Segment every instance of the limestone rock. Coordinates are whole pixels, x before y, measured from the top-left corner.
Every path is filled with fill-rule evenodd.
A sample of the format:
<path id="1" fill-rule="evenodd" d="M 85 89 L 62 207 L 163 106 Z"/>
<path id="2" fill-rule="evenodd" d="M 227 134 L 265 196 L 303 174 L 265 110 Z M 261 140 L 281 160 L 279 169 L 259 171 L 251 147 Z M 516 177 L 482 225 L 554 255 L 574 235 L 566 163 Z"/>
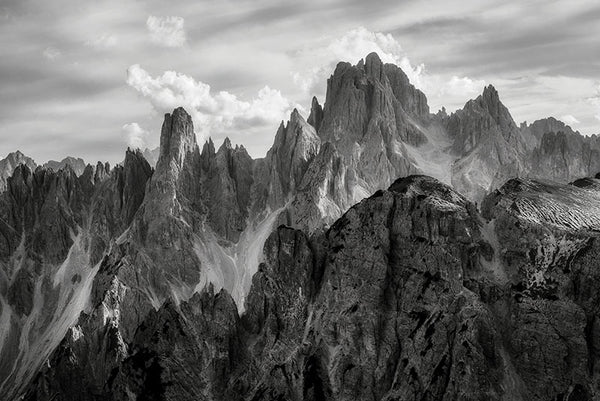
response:
<path id="1" fill-rule="evenodd" d="M 63 169 L 68 166 L 74 171 L 77 176 L 82 175 L 86 166 L 86 164 L 84 160 L 80 158 L 77 158 L 69 156 L 59 161 L 51 160 L 46 163 L 42 166 L 46 168 L 52 169 L 56 171 Z"/>
<path id="2" fill-rule="evenodd" d="M 13 172 L 18 165 L 23 164 L 27 165 L 31 170 L 35 170 L 37 166 L 34 160 L 26 156 L 20 151 L 9 153 L 5 159 L 0 160 L 0 192 L 3 192 L 6 188 L 6 182 L 8 177 L 12 176 Z"/>

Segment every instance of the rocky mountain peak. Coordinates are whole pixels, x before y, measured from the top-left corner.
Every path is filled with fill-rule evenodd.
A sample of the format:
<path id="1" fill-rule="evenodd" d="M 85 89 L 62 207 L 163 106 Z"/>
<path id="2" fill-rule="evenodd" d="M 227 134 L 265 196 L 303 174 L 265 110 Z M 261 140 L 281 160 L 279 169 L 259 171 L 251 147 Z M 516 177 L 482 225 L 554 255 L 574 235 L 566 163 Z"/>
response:
<path id="1" fill-rule="evenodd" d="M 98 161 L 95 169 L 94 178 L 94 182 L 97 183 L 104 180 L 110 173 L 110 165 L 108 162 L 103 164 L 102 162 Z"/>
<path id="2" fill-rule="evenodd" d="M 498 92 L 495 87 L 491 84 L 490 84 L 485 87 L 484 86 L 484 90 L 482 94 L 483 98 L 489 101 L 494 102 L 498 102 L 499 100 L 499 96 Z"/>
<path id="3" fill-rule="evenodd" d="M 5 159 L 0 160 L 0 192 L 3 192 L 6 188 L 6 182 L 7 178 L 11 176 L 16 167 L 21 164 L 25 164 L 33 171 L 37 166 L 34 160 L 23 154 L 21 151 L 17 150 L 17 151 L 9 153 Z"/>
<path id="4" fill-rule="evenodd" d="M 229 137 L 226 137 L 223 142 L 223 143 L 219 149 L 219 153 L 220 152 L 223 150 L 230 150 L 232 149 L 232 145 L 230 140 Z"/>
<path id="5" fill-rule="evenodd" d="M 77 176 L 82 175 L 86 165 L 85 161 L 81 158 L 71 157 L 73 156 L 68 156 L 59 161 L 51 160 L 42 165 L 47 168 L 52 168 L 55 172 L 68 166 L 70 168 L 74 171 Z"/>
<path id="6" fill-rule="evenodd" d="M 372 52 L 366 56 L 364 65 L 364 69 L 367 75 L 368 76 L 380 81 L 383 81 L 385 78 L 383 66 L 383 62 L 381 60 L 379 56 L 376 52 Z"/>
<path id="7" fill-rule="evenodd" d="M 194 132 L 192 118 L 182 107 L 178 107 L 170 114 L 165 114 L 164 120 L 161 131 L 160 146 L 160 155 L 157 164 L 157 170 L 165 168 L 165 164 L 173 162 L 178 166 L 182 166 L 187 154 L 193 151 L 197 147 L 196 138 Z"/>
<path id="8" fill-rule="evenodd" d="M 318 99 L 314 96 L 311 103 L 311 109 L 309 117 L 307 122 L 314 127 L 316 131 L 318 131 L 323 117 L 323 107 L 319 104 Z"/>

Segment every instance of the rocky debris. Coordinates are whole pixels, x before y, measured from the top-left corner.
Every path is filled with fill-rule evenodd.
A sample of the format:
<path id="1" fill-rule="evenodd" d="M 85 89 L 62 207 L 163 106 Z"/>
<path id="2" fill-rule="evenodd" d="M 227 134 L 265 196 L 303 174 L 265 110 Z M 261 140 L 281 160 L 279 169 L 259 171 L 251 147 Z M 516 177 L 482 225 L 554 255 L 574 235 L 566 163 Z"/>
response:
<path id="1" fill-rule="evenodd" d="M 582 281 L 586 294 L 597 281 L 596 274 L 590 270 L 597 245 L 597 221 L 594 208 L 599 195 L 596 180 L 588 179 L 573 185 L 561 185 L 525 180 L 513 180 L 486 198 L 483 204 L 483 215 L 494 223 L 494 231 L 501 247 L 496 250 L 509 282 L 512 301 L 500 300 L 486 289 L 486 293 L 492 295 L 493 307 L 504 317 L 502 326 L 506 328 L 515 368 L 526 385 L 523 399 L 576 399 L 589 400 L 597 398 L 596 348 L 598 334 L 595 325 L 597 311 L 590 305 L 595 301 L 580 292 Z"/>
<path id="2" fill-rule="evenodd" d="M 600 230 L 600 180 L 588 178 L 588 179 L 576 181 L 573 185 L 565 185 L 549 182 L 545 182 L 528 179 L 512 179 L 487 197 L 482 205 L 482 212 L 487 216 L 496 214 L 492 209 L 510 210 L 515 212 L 521 220 L 526 220 L 536 224 L 551 225 L 563 230 Z"/>

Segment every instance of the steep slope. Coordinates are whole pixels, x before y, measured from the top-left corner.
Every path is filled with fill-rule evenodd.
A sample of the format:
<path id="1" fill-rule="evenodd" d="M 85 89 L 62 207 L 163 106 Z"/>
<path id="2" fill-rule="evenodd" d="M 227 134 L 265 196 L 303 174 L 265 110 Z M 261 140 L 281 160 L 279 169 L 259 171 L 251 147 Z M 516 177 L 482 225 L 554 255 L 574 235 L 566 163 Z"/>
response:
<path id="1" fill-rule="evenodd" d="M 395 178 L 417 172 L 427 172 L 450 182 L 450 177 L 446 173 L 450 168 L 452 156 L 448 152 L 450 143 L 440 122 L 430 114 L 425 95 L 410 84 L 405 74 L 395 65 L 382 63 L 377 54 L 372 53 L 355 66 L 340 62 L 328 82 L 326 100 L 323 109 L 314 98 L 309 121 L 314 125 L 323 145 L 309 166 L 290 209 L 291 225 L 314 231 L 330 224 L 352 205 L 379 189 L 387 188 Z"/>
<path id="2" fill-rule="evenodd" d="M 539 144 L 534 150 L 531 157 L 531 164 L 530 177 L 550 179 L 561 182 L 567 182 L 594 174 L 600 170 L 600 140 L 596 135 L 585 137 L 574 131 L 563 123 L 552 118 L 539 120 L 530 125 L 527 129 L 531 131 L 539 140 Z"/>
<path id="3" fill-rule="evenodd" d="M 69 156 L 65 158 L 60 161 L 51 160 L 45 163 L 43 167 L 52 169 L 56 171 L 63 169 L 68 166 L 74 171 L 77 176 L 82 175 L 86 166 L 86 162 L 82 159 Z"/>
<path id="4" fill-rule="evenodd" d="M 466 103 L 465 107 L 449 116 L 446 123 L 448 132 L 453 136 L 453 149 L 455 153 L 462 156 L 452 165 L 452 185 L 460 191 L 468 194 L 471 199 L 480 200 L 490 190 L 500 185 L 509 178 L 521 175 L 528 170 L 527 142 L 517 127 L 508 110 L 501 102 L 497 91 L 491 86 L 487 86 L 479 97 Z"/>
<path id="5" fill-rule="evenodd" d="M 35 170 L 36 166 L 37 166 L 34 160 L 26 156 L 19 151 L 9 153 L 5 159 L 0 160 L 0 192 L 3 192 L 6 188 L 6 184 L 8 177 L 12 176 L 15 169 L 18 165 L 23 164 L 27 165 L 31 170 Z"/>
<path id="6" fill-rule="evenodd" d="M 2 330 L 0 338 L 0 390 L 9 400 L 25 384 L 60 342 L 67 331 L 77 320 L 81 311 L 87 307 L 93 281 L 98 269 L 98 261 L 114 240 L 131 222 L 131 218 L 144 196 L 145 183 L 152 171 L 140 154 L 128 153 L 124 167 L 116 169 L 109 175 L 106 166 L 99 165 L 97 171 L 90 165 L 79 178 L 70 167 L 56 171 L 38 167 L 34 173 L 25 165 L 20 165 L 8 180 L 8 188 L 0 197 L 0 285 L 2 292 L 0 297 Z"/>
<path id="7" fill-rule="evenodd" d="M 371 400 L 472 399 L 507 400 L 591 400 L 596 396 L 597 370 L 597 273 L 593 267 L 597 252 L 597 224 L 591 221 L 583 225 L 560 225 L 543 213 L 536 219 L 514 204 L 536 195 L 555 205 L 569 204 L 565 194 L 579 194 L 582 186 L 554 186 L 561 196 L 546 196 L 548 188 L 530 181 L 525 188 L 510 183 L 485 201 L 485 220 L 471 203 L 446 185 L 428 177 L 412 176 L 397 181 L 386 191 L 380 191 L 352 208 L 325 233 L 311 239 L 300 231 L 280 226 L 266 241 L 264 262 L 253 279 L 244 314 L 240 317 L 231 296 L 210 286 L 182 303 L 167 302 L 148 314 L 128 343 L 114 342 L 107 355 L 120 355 L 110 374 L 87 370 L 86 334 L 72 331 L 36 380 L 26 399 L 48 399 L 59 392 L 64 400 L 110 397 L 121 400 L 146 399 L 175 400 L 325 400 L 358 399 Z M 592 179 L 585 188 L 595 200 L 600 183 Z M 91 394 L 88 380 L 93 377 L 97 384 Z M 72 384 L 66 378 L 76 376 L 84 382 Z"/>
<path id="8" fill-rule="evenodd" d="M 199 148 L 191 118 L 181 107 L 164 117 L 155 171 L 139 152 L 127 151 L 123 166 L 89 165 L 80 177 L 69 166 L 59 170 L 17 168 L 0 203 L 1 296 L 0 327 L 0 391 L 16 395 L 53 353 L 28 390 L 28 399 L 136 399 L 419 399 L 424 398 L 549 399 L 593 392 L 594 371 L 581 370 L 597 354 L 581 348 L 581 315 L 570 265 L 595 237 L 597 190 L 594 178 L 568 186 L 522 179 L 511 181 L 483 202 L 485 222 L 473 203 L 514 175 L 566 179 L 594 168 L 594 140 L 553 131 L 569 128 L 554 119 L 518 128 L 493 87 L 452 115 L 430 113 L 424 94 L 415 88 L 401 70 L 371 54 L 357 64 L 340 63 L 329 80 L 325 105 L 313 99 L 308 121 L 295 109 L 286 123 L 282 122 L 266 158 L 253 160 L 243 147 L 226 140 L 217 149 L 211 139 Z M 549 326 L 516 304 L 528 296 L 528 307 L 558 308 L 552 324 L 563 318 L 571 327 L 559 327 L 559 338 L 531 337 L 519 325 L 551 337 Z M 537 304 L 537 286 L 550 265 L 564 270 L 545 305 Z M 527 353 L 527 343 L 549 340 L 559 360 L 548 351 Z M 396 182 L 396 178 L 426 172 L 443 182 L 417 175 Z"/>

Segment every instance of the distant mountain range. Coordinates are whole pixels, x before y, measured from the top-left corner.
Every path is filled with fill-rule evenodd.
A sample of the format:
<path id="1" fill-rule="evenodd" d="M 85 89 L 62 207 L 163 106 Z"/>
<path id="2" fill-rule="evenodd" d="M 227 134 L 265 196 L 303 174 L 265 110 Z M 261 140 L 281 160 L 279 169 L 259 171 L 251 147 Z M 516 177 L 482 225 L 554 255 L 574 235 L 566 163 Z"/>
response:
<path id="1" fill-rule="evenodd" d="M 212 141 L 197 145 L 191 116 L 181 107 L 165 115 L 158 151 L 127 150 L 124 162 L 112 168 L 106 163 L 85 166 L 83 160 L 71 158 L 39 166 L 18 151 L 0 162 L 0 330 L 0 392 L 10 399 L 43 400 L 352 400 L 427 400 L 450 399 L 532 400 L 591 400 L 599 394 L 600 327 L 598 320 L 600 285 L 596 264 L 600 201 L 600 139 L 583 136 L 553 117 L 517 126 L 492 85 L 455 113 L 430 113 L 425 95 L 410 83 L 403 71 L 372 53 L 355 65 L 340 62 L 329 79 L 324 106 L 314 99 L 307 120 L 296 109 L 280 127 L 265 158 L 252 159 L 244 148 L 227 140 L 217 149 Z"/>

